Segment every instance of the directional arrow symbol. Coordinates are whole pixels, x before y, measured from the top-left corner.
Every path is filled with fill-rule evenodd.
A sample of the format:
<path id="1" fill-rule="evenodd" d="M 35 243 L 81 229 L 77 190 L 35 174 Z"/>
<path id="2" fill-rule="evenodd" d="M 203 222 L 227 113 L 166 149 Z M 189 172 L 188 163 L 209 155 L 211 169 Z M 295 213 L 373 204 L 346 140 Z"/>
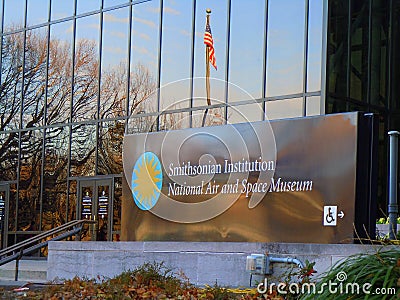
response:
<path id="1" fill-rule="evenodd" d="M 338 214 L 338 216 L 342 219 L 344 216 L 345 215 L 343 211 L 340 211 Z"/>

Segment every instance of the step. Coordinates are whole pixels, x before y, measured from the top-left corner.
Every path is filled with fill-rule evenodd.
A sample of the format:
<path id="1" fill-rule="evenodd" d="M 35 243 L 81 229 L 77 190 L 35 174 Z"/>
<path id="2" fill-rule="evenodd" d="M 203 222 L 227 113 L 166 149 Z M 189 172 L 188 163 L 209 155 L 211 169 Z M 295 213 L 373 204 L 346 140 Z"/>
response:
<path id="1" fill-rule="evenodd" d="M 47 281 L 47 260 L 41 259 L 21 259 L 19 262 L 18 281 L 22 281 L 43 283 Z M 0 267 L 0 281 L 15 280 L 15 268 L 16 264 L 14 260 Z"/>

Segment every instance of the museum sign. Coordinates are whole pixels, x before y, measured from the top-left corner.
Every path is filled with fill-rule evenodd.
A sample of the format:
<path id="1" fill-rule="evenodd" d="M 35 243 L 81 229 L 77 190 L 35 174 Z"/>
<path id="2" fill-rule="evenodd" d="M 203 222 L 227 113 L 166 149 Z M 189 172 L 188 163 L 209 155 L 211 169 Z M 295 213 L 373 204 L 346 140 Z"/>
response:
<path id="1" fill-rule="evenodd" d="M 124 176 L 123 181 L 122 225 L 122 240 L 230 241 L 273 242 L 348 243 L 369 235 L 374 231 L 376 180 L 376 167 L 371 159 L 376 155 L 376 142 L 372 135 L 376 132 L 376 118 L 373 114 L 352 113 L 258 122 L 125 135 L 123 149 Z"/>

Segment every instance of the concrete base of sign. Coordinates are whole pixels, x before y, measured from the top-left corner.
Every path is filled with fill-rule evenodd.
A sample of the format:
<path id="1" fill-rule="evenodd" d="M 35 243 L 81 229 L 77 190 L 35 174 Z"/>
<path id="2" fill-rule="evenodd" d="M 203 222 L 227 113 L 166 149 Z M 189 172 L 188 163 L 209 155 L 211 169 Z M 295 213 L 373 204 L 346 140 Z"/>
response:
<path id="1" fill-rule="evenodd" d="M 306 259 L 312 262 L 316 262 L 315 268 L 320 275 L 338 261 L 350 255 L 360 253 L 373 253 L 382 247 L 367 245 L 343 244 L 301 244 L 279 243 L 238 243 L 216 242 L 72 242 L 49 242 L 47 280 L 70 279 L 76 276 L 90 278 L 111 278 L 127 270 L 132 270 L 146 262 L 164 262 L 166 266 L 174 268 L 177 273 L 181 271 L 188 277 L 191 283 L 201 286 L 206 284 L 213 285 L 217 283 L 222 286 L 249 286 L 250 274 L 245 270 L 246 256 L 253 253 L 267 254 L 277 257 L 296 257 L 304 263 Z M 296 266 L 292 265 L 276 263 L 271 280 L 278 282 L 285 271 Z M 263 279 L 253 275 L 252 284 Z"/>

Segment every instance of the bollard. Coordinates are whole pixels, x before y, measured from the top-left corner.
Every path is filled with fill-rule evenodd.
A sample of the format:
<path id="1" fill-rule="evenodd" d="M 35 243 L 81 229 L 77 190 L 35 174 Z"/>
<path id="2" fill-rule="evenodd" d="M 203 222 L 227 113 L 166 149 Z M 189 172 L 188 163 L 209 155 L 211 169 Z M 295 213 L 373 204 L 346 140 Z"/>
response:
<path id="1" fill-rule="evenodd" d="M 388 203 L 389 225 L 389 239 L 393 240 L 396 239 L 397 229 L 398 203 L 397 205 L 397 190 L 398 182 L 397 184 L 398 152 L 398 138 L 400 133 L 397 131 L 388 131 L 390 148 L 389 161 L 389 199 Z"/>

